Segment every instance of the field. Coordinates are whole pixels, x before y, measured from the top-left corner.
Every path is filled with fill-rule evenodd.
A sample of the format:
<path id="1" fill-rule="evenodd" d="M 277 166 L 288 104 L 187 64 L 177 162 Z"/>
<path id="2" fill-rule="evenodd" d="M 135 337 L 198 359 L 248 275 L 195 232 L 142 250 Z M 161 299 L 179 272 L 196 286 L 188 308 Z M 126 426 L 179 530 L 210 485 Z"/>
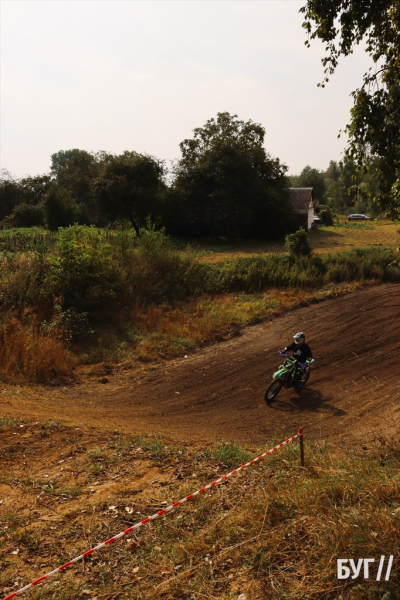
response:
<path id="1" fill-rule="evenodd" d="M 322 254 L 328 252 L 339 252 L 355 248 L 378 247 L 383 246 L 397 248 L 400 242 L 400 225 L 387 220 L 358 223 L 349 223 L 342 217 L 334 226 L 321 226 L 310 232 L 310 243 L 314 251 Z M 286 252 L 283 239 L 278 243 L 274 243 L 259 241 L 238 241 L 234 243 L 222 239 L 217 242 L 203 242 L 199 244 L 193 243 L 206 262 L 216 262 L 230 258 L 270 252 L 282 253 Z"/>
<path id="2" fill-rule="evenodd" d="M 257 301 L 264 312 L 263 323 L 252 315 L 253 327 L 242 328 L 241 323 L 218 321 L 219 340 L 171 359 L 104 361 L 75 367 L 73 376 L 49 384 L 3 383 L 0 390 L 0 593 L 6 595 L 206 484 L 304 428 L 307 465 L 300 469 L 297 441 L 234 478 L 111 545 L 26 593 L 27 598 L 51 600 L 88 599 L 165 599 L 316 600 L 398 600 L 399 578 L 399 417 L 400 379 L 397 361 L 400 284 L 371 285 L 368 281 L 338 284 L 322 290 L 276 290 L 268 308 L 265 294 L 236 294 L 235 302 L 249 305 Z M 263 400 L 264 391 L 279 361 L 278 352 L 297 330 L 305 330 L 316 360 L 309 383 L 300 396 L 284 389 L 269 408 Z M 396 225 L 373 225 L 373 229 L 323 228 L 311 235 L 314 247 L 338 243 L 338 248 L 357 243 L 354 236 L 370 235 L 370 244 L 396 245 Z M 376 564 L 371 568 L 372 578 L 339 581 L 336 576 L 336 558 L 376 558 L 395 555 L 390 581 L 376 581 Z M 158 308 L 147 314 L 153 333 L 163 325 Z M 233 300 L 216 298 L 221 314 L 228 313 Z M 199 249 L 202 258 L 217 257 L 217 247 Z M 176 328 L 186 326 L 176 315 Z"/>

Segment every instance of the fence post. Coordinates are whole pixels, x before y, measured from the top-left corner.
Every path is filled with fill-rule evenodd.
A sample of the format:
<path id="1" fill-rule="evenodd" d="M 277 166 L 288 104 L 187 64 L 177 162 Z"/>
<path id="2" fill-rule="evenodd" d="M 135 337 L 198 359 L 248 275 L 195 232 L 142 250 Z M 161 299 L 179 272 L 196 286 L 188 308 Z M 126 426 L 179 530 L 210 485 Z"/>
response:
<path id="1" fill-rule="evenodd" d="M 304 467 L 304 445 L 302 428 L 300 428 L 298 429 L 298 433 L 300 444 L 300 450 L 301 466 Z"/>

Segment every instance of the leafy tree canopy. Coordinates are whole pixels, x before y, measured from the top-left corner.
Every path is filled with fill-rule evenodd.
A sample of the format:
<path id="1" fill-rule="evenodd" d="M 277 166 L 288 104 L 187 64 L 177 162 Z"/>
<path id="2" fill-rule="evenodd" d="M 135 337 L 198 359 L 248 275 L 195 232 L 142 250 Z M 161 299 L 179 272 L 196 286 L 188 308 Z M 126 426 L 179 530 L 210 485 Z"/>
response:
<path id="1" fill-rule="evenodd" d="M 48 190 L 50 186 L 50 177 L 47 175 L 41 175 L 23 178 L 19 180 L 15 179 L 9 172 L 4 170 L 0 178 L 0 220 L 10 218 L 9 223 L 28 223 L 28 225 L 21 224 L 16 226 L 43 225 L 43 204 Z M 19 207 L 22 207 L 20 211 Z"/>
<path id="2" fill-rule="evenodd" d="M 43 205 L 38 205 L 22 203 L 15 207 L 11 214 L 10 222 L 16 227 L 25 227 L 44 226 L 45 222 L 45 214 Z"/>
<path id="3" fill-rule="evenodd" d="M 72 149 L 66 151 L 62 150 L 56 153 L 51 156 L 51 165 L 50 170 L 52 178 L 57 184 L 61 188 L 69 192 L 74 200 L 80 208 L 80 221 L 86 223 L 97 223 L 98 217 L 95 204 L 91 195 L 91 182 L 99 173 L 100 165 L 109 155 L 104 152 L 93 153 L 78 149 Z"/>
<path id="4" fill-rule="evenodd" d="M 158 215 L 162 192 L 165 188 L 164 177 L 165 170 L 162 161 L 150 156 L 126 150 L 122 155 L 107 155 L 101 163 L 98 176 L 91 181 L 91 191 L 99 209 L 109 222 L 126 219 L 132 223 L 138 234 L 140 227 L 146 225 L 146 218 L 150 215 L 154 220 Z"/>
<path id="5" fill-rule="evenodd" d="M 184 140 L 180 145 L 182 157 L 175 167 L 174 172 L 175 178 L 172 188 L 172 208 L 166 220 L 171 220 L 171 215 L 176 219 L 170 223 L 170 228 L 177 233 L 188 233 L 195 236 L 216 236 L 237 237 L 249 235 L 255 237 L 267 237 L 281 234 L 289 229 L 288 223 L 290 219 L 291 211 L 286 199 L 287 179 L 285 175 L 287 167 L 281 164 L 278 159 L 273 159 L 267 154 L 263 145 L 265 130 L 262 126 L 251 121 L 244 122 L 235 115 L 224 112 L 217 114 L 217 118 L 208 120 L 203 127 L 194 129 L 193 138 Z"/>
<path id="6" fill-rule="evenodd" d="M 6 170 L 2 170 L 0 180 L 0 221 L 9 216 L 13 209 L 22 201 L 21 194 L 21 187 L 18 181 Z"/>
<path id="7" fill-rule="evenodd" d="M 375 68 L 364 74 L 362 86 L 353 92 L 354 105 L 351 111 L 351 120 L 345 131 L 349 136 L 349 143 L 346 152 L 348 157 L 355 160 L 359 166 L 366 170 L 373 164 L 377 184 L 374 198 L 383 206 L 400 207 L 400 0 L 308 0 L 301 10 L 305 17 L 303 25 L 308 34 L 307 46 L 312 39 L 318 38 L 326 43 L 326 55 L 322 60 L 324 68 L 325 78 L 320 85 L 324 86 L 336 68 L 340 57 L 349 55 L 360 41 L 365 39 L 367 51 L 375 64 Z"/>
<path id="8" fill-rule="evenodd" d="M 319 200 L 320 203 L 324 203 L 325 199 L 326 189 L 324 174 L 317 169 L 310 167 L 308 164 L 302 171 L 299 176 L 294 176 L 290 177 L 291 183 L 294 187 L 312 187 L 314 191 L 315 198 Z"/>
<path id="9" fill-rule="evenodd" d="M 80 211 L 78 206 L 72 197 L 69 191 L 53 184 L 49 189 L 46 195 L 44 203 L 44 213 L 47 226 L 51 230 L 56 230 L 60 227 L 67 227 L 77 222 L 79 218 Z"/>
<path id="10" fill-rule="evenodd" d="M 23 203 L 29 205 L 36 206 L 43 202 L 45 196 L 50 186 L 51 180 L 49 175 L 39 175 L 37 176 L 29 176 L 20 180 L 20 184 L 22 196 Z"/>

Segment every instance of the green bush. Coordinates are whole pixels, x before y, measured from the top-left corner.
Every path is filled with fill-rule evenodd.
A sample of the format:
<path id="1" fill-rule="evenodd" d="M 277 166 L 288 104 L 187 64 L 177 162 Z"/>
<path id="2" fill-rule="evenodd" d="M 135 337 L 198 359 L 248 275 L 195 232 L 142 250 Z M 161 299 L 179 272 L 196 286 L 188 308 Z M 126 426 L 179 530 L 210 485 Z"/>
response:
<path id="1" fill-rule="evenodd" d="M 333 221 L 332 214 L 329 208 L 328 207 L 324 207 L 324 208 L 320 210 L 319 216 L 322 224 L 327 226 L 331 226 L 333 225 Z"/>
<path id="2" fill-rule="evenodd" d="M 300 229 L 292 234 L 287 235 L 285 238 L 285 245 L 288 249 L 291 254 L 296 257 L 301 256 L 307 256 L 311 254 L 312 250 L 309 242 L 309 238 L 307 233 L 304 229 Z"/>
<path id="3" fill-rule="evenodd" d="M 152 227 L 140 229 L 136 250 L 132 253 L 129 263 L 125 267 L 125 275 L 126 289 L 129 289 L 131 298 L 136 298 L 146 303 L 153 302 L 162 302 L 183 299 L 203 291 L 204 292 L 207 285 L 207 276 L 208 268 L 197 260 L 189 248 L 184 251 L 179 251 L 173 246 L 169 237 L 162 231 L 157 231 Z"/>
<path id="4" fill-rule="evenodd" d="M 57 242 L 55 248 L 55 255 L 51 257 L 51 284 L 54 295 L 63 297 L 63 309 L 73 309 L 78 313 L 91 312 L 104 306 L 115 298 L 118 286 L 118 271 L 114 266 L 112 246 L 106 241 L 103 233 L 92 226 L 76 225 L 66 228 L 60 228 Z"/>
<path id="5" fill-rule="evenodd" d="M 105 232 L 101 232 L 92 226 L 75 225 L 67 228 L 60 228 L 54 255 L 51 259 L 51 281 L 54 295 L 63 297 L 62 310 L 73 309 L 78 313 L 89 313 L 106 308 L 108 313 L 117 308 L 131 307 L 137 301 L 143 303 L 171 301 L 182 299 L 202 291 L 206 286 L 207 267 L 196 260 L 190 250 L 183 252 L 175 249 L 163 231 L 157 231 L 153 228 L 141 228 L 139 237 L 128 236 L 126 232 L 118 232 L 110 243 Z"/>

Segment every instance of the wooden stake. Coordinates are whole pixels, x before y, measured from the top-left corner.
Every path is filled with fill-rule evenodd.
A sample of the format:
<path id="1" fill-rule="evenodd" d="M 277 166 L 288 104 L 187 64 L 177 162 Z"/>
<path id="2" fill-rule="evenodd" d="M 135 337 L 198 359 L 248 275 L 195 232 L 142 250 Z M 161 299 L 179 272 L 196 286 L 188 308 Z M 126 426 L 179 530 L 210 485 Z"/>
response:
<path id="1" fill-rule="evenodd" d="M 300 450 L 301 466 L 304 467 L 304 445 L 302 428 L 299 428 L 298 431 L 299 438 L 300 444 Z"/>

